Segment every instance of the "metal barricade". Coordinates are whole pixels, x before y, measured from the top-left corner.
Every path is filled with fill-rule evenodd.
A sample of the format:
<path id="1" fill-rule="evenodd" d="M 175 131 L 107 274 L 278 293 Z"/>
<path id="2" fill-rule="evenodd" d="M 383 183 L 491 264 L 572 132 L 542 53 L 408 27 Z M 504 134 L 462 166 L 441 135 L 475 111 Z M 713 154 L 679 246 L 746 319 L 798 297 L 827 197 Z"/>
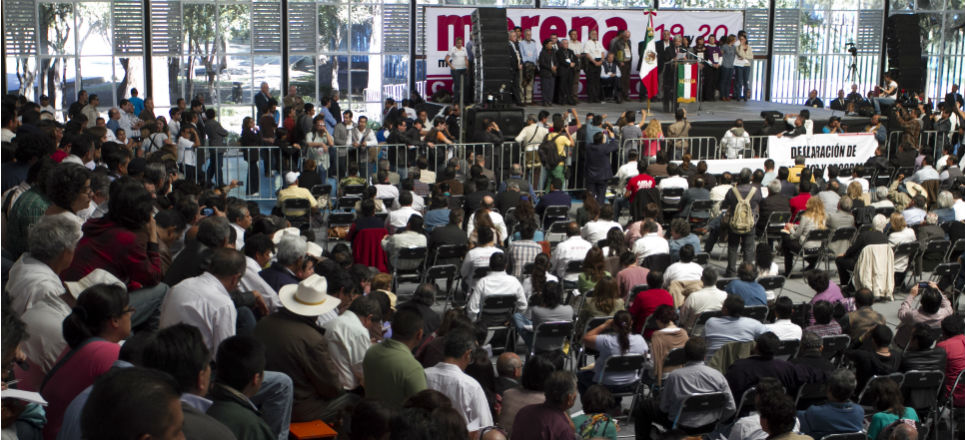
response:
<path id="1" fill-rule="evenodd" d="M 621 148 L 621 158 L 625 161 L 625 152 L 632 148 L 640 152 L 640 156 L 649 162 L 653 162 L 657 153 L 661 151 L 667 152 L 669 160 L 681 160 L 685 154 L 690 154 L 693 161 L 715 159 L 721 158 L 722 154 L 715 137 L 685 137 L 683 138 L 661 138 L 657 139 L 651 138 L 624 139 Z"/>
<path id="2" fill-rule="evenodd" d="M 284 173 L 288 171 L 299 171 L 301 167 L 299 157 L 284 152 L 277 146 L 238 147 L 234 146 L 201 146 L 193 150 L 196 160 L 192 161 L 190 154 L 182 156 L 179 167 L 185 179 L 203 186 L 210 184 L 221 186 L 227 185 L 234 181 L 239 181 L 242 185 L 233 190 L 227 195 L 252 200 L 274 200 L 276 192 L 283 187 Z"/>
<path id="3" fill-rule="evenodd" d="M 768 141 L 770 136 L 750 136 L 750 145 L 745 151 L 745 157 L 751 157 L 756 158 L 769 157 Z"/>
<path id="4" fill-rule="evenodd" d="M 900 130 L 896 130 L 889 133 L 887 138 L 886 145 L 886 153 L 889 160 L 892 156 L 893 152 L 897 152 L 898 147 L 900 143 L 901 138 L 904 132 Z"/>

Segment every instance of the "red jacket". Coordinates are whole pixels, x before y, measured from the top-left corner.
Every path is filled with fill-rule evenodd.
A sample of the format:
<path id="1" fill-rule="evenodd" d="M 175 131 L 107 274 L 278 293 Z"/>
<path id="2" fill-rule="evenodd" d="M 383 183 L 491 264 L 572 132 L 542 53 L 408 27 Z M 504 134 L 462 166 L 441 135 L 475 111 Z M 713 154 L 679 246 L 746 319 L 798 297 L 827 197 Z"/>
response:
<path id="1" fill-rule="evenodd" d="M 667 290 L 657 288 L 638 293 L 629 309 L 629 311 L 633 318 L 634 328 L 634 333 L 640 333 L 648 317 L 655 312 L 656 308 L 665 304 L 673 307 L 674 303 L 673 298 Z M 648 339 L 654 330 L 650 330 L 643 335 Z"/>
<path id="2" fill-rule="evenodd" d="M 381 272 L 388 273 L 386 254 L 381 244 L 382 239 L 389 234 L 385 228 L 367 228 L 359 231 L 355 234 L 352 243 L 353 254 L 355 263 L 377 268 Z"/>
<path id="3" fill-rule="evenodd" d="M 946 392 L 950 391 L 957 376 L 965 367 L 965 336 L 961 335 L 957 335 L 936 344 L 947 352 L 946 374 Z M 965 406 L 965 385 L 960 383 L 955 391 L 954 398 L 954 405 L 958 407 Z"/>
<path id="4" fill-rule="evenodd" d="M 90 220 L 83 225 L 83 236 L 77 246 L 72 264 L 61 276 L 64 281 L 77 281 L 96 269 L 101 268 L 108 271 L 127 285 L 129 291 L 157 285 L 162 279 L 160 256 L 157 244 L 147 243 L 146 236 L 127 229 L 105 217 Z"/>
<path id="5" fill-rule="evenodd" d="M 806 210 L 806 205 L 808 201 L 811 197 L 811 193 L 803 193 L 791 198 L 789 203 L 791 211 L 792 218 L 797 219 L 797 214 Z M 799 223 L 797 220 L 795 223 Z"/>

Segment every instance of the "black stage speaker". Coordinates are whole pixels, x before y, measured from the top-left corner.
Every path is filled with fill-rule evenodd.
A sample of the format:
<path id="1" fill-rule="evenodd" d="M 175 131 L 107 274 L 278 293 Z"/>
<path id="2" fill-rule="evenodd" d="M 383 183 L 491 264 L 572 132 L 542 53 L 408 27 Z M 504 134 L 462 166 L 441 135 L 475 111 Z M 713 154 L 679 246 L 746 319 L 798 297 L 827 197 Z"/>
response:
<path id="1" fill-rule="evenodd" d="M 760 112 L 760 115 L 762 119 L 766 119 L 767 116 L 770 116 L 776 121 L 783 119 L 784 116 L 782 112 L 776 111 L 765 111 L 767 110 Z"/>
<path id="2" fill-rule="evenodd" d="M 485 130 L 484 120 L 495 120 L 501 131 L 505 134 L 518 133 L 524 128 L 524 113 L 522 108 L 510 108 L 490 109 L 478 107 L 474 107 L 467 110 L 465 121 L 466 127 L 466 138 L 473 141 L 478 141 L 482 140 L 482 135 Z"/>
<path id="3" fill-rule="evenodd" d="M 477 8 L 472 15 L 472 31 L 471 36 L 473 44 L 474 66 L 474 102 L 478 104 L 491 101 L 498 102 L 510 91 L 512 80 L 512 71 L 508 67 L 511 61 L 510 48 L 508 44 L 506 11 L 500 8 Z"/>
<path id="4" fill-rule="evenodd" d="M 928 59 L 923 54 L 921 35 L 921 21 L 931 19 L 923 14 L 901 14 L 888 17 L 885 30 L 885 38 L 889 69 L 892 73 L 900 88 L 912 92 L 924 90 L 926 80 Z"/>

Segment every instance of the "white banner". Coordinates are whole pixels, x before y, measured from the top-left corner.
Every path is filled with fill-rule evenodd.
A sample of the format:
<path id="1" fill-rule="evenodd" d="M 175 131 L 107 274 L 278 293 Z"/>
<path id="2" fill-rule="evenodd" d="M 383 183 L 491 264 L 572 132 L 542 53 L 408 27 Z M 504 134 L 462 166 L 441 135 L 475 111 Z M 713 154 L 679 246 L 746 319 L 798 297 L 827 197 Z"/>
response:
<path id="1" fill-rule="evenodd" d="M 865 133 L 847 133 L 843 134 L 818 134 L 810 136 L 803 135 L 792 138 L 772 136 L 768 138 L 768 145 L 769 157 L 775 161 L 776 166 L 794 166 L 794 157 L 803 156 L 807 166 L 823 173 L 828 166 L 851 167 L 865 163 L 869 158 L 873 157 L 878 144 L 873 134 Z"/>
<path id="2" fill-rule="evenodd" d="M 638 45 L 645 37 L 650 15 L 653 16 L 655 38 L 660 39 L 660 31 L 667 30 L 673 34 L 690 36 L 693 41 L 699 36 L 714 34 L 718 37 L 735 34 L 743 28 L 743 11 L 658 11 L 603 9 L 533 9 L 507 8 L 507 30 L 519 26 L 524 29 L 532 28 L 534 40 L 541 41 L 555 34 L 562 39 L 567 38 L 569 30 L 577 30 L 580 41 L 586 41 L 590 30 L 597 30 L 604 48 L 608 48 L 611 40 L 622 30 L 630 29 L 633 56 L 632 95 L 636 97 L 639 83 L 636 67 L 639 58 Z M 425 7 L 426 73 L 426 93 L 430 95 L 441 88 L 451 90 L 451 75 L 444 61 L 447 52 L 458 36 L 468 42 L 470 33 L 472 8 L 436 7 Z"/>

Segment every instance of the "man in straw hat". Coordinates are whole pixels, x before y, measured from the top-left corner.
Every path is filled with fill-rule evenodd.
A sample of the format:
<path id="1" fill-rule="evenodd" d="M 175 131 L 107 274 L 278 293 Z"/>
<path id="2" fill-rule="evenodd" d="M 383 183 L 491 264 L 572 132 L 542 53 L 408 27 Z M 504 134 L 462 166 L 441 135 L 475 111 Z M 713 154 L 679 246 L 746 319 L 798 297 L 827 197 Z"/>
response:
<path id="1" fill-rule="evenodd" d="M 329 350 L 329 342 L 316 323 L 319 316 L 337 309 L 340 299 L 328 294 L 327 279 L 314 273 L 297 284 L 284 285 L 278 293 L 283 309 L 261 320 L 255 328 L 254 336 L 267 346 L 267 368 L 288 374 L 292 379 L 294 390 L 292 422 L 301 422 L 321 419 L 330 423 L 336 421 L 340 410 L 358 399 L 358 395 L 344 392 L 341 387 L 332 354 Z"/>

